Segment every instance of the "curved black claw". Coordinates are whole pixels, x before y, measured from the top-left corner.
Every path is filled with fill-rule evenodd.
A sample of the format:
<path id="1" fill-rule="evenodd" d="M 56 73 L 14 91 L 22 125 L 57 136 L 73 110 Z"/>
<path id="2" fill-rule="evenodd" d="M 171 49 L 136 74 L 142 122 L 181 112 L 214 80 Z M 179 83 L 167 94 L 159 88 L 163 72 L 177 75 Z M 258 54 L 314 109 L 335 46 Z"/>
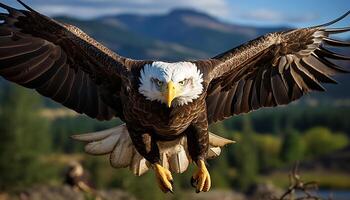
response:
<path id="1" fill-rule="evenodd" d="M 191 186 L 195 188 L 197 187 L 197 180 L 192 177 L 191 178 L 190 183 L 191 181 Z"/>
<path id="2" fill-rule="evenodd" d="M 160 188 L 164 193 L 168 193 L 169 192 L 173 193 L 173 179 L 171 174 L 169 170 L 165 168 L 158 164 L 155 164 L 154 167 L 154 169 L 158 184 Z"/>
<path id="3" fill-rule="evenodd" d="M 170 193 L 174 194 L 174 184 L 173 180 L 170 180 L 170 182 L 172 186 L 171 190 L 170 188 L 169 191 Z"/>
<path id="4" fill-rule="evenodd" d="M 169 192 L 172 194 L 174 194 L 173 189 L 170 190 L 169 188 Z"/>

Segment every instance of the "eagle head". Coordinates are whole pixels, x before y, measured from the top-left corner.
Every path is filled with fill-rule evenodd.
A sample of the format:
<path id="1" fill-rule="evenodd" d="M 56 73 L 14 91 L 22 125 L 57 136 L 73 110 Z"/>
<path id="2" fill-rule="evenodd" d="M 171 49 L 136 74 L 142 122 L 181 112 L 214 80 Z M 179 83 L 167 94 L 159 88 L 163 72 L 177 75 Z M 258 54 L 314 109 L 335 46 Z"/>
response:
<path id="1" fill-rule="evenodd" d="M 169 107 L 176 106 L 182 106 L 192 102 L 200 96 L 203 91 L 203 76 L 199 69 L 197 68 L 195 64 L 188 62 L 167 63 L 165 62 L 152 62 L 154 63 L 145 65 L 141 71 L 139 81 L 140 79 L 140 83 L 139 92 L 146 97 L 149 101 L 158 101 L 165 104 Z"/>

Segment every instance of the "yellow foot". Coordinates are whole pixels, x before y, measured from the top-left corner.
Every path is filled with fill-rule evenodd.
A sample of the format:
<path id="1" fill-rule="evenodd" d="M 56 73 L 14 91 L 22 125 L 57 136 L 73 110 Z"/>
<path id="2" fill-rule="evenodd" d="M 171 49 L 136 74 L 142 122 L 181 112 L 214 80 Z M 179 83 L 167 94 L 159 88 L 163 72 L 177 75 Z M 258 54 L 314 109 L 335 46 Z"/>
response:
<path id="1" fill-rule="evenodd" d="M 169 192 L 173 193 L 173 178 L 170 171 L 167 169 L 158 164 L 155 164 L 154 167 L 154 169 L 159 186 L 161 190 L 165 193 Z"/>
<path id="2" fill-rule="evenodd" d="M 191 180 L 191 185 L 196 188 L 196 192 L 198 193 L 203 191 L 204 192 L 208 192 L 211 186 L 211 180 L 210 175 L 205 165 L 205 161 L 201 160 L 197 162 L 198 170 L 192 177 Z"/>

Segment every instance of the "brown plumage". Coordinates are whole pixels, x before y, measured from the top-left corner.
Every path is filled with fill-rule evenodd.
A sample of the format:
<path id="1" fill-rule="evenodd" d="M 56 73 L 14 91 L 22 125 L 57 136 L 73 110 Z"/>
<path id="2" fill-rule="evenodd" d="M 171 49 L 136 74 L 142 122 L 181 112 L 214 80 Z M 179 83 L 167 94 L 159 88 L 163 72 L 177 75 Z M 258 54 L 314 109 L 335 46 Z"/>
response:
<path id="1" fill-rule="evenodd" d="M 208 117 L 209 123 L 220 121 L 231 116 L 249 112 L 264 107 L 271 107 L 287 104 L 295 100 L 312 91 L 326 91 L 320 83 L 337 83 L 331 76 L 340 73 L 344 73 L 348 72 L 328 59 L 343 60 L 349 60 L 350 57 L 343 56 L 326 49 L 325 47 L 350 47 L 349 43 L 328 38 L 331 34 L 341 32 L 349 31 L 350 29 L 337 30 L 318 27 L 312 28 L 298 29 L 285 32 L 275 33 L 269 34 L 213 58 L 203 64 L 208 72 L 209 80 L 211 80 L 207 93 L 207 97 Z"/>
<path id="2" fill-rule="evenodd" d="M 0 7 L 6 9 L 9 13 L 0 13 L 0 20 L 4 20 L 0 25 L 0 75 L 8 80 L 36 90 L 41 94 L 54 100 L 69 108 L 99 120 L 109 120 L 114 117 L 118 117 L 126 123 L 127 131 L 138 153 L 150 163 L 154 165 L 163 191 L 172 191 L 170 184 L 172 177 L 156 164 L 164 161 L 159 150 L 159 141 L 174 141 L 185 136 L 187 144 L 185 148 L 190 158 L 198 164 L 200 170 L 193 178 L 198 191 L 208 191 L 210 187 L 210 178 L 202 161 L 207 158 L 210 143 L 208 129 L 208 125 L 235 115 L 252 111 L 264 107 L 272 107 L 289 103 L 312 91 L 325 91 L 320 83 L 336 83 L 332 78 L 333 74 L 347 72 L 331 60 L 349 60 L 350 58 L 331 51 L 327 47 L 350 47 L 349 43 L 329 38 L 332 34 L 349 31 L 350 28 L 338 29 L 325 28 L 332 23 L 315 27 L 268 34 L 210 59 L 190 62 L 197 67 L 203 78 L 201 94 L 193 101 L 180 106 L 167 107 L 164 103 L 147 100 L 145 96 L 139 93 L 141 70 L 148 64 L 153 64 L 153 61 L 137 61 L 119 56 L 91 38 L 74 26 L 60 23 L 38 13 L 19 1 L 27 10 L 18 10 L 0 3 Z M 106 132 L 99 136 L 93 135 L 76 137 L 84 141 L 91 141 L 95 138 L 102 139 L 110 137 L 120 137 Z M 97 149 L 90 149 L 91 152 L 110 153 L 113 149 L 110 143 L 103 151 Z M 127 166 L 124 162 L 120 165 L 118 160 L 112 162 L 117 166 Z M 218 146 L 228 143 L 219 139 Z M 334 22 L 345 17 L 348 13 Z"/>

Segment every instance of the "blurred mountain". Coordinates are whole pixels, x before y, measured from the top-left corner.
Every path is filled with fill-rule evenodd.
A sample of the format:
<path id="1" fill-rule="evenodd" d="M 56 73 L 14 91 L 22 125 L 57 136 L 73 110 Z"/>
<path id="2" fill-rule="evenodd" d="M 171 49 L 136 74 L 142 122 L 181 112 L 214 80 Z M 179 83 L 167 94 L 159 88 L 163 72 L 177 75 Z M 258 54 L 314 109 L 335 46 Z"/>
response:
<path id="1" fill-rule="evenodd" d="M 104 44 L 113 50 L 124 56 L 131 57 L 135 59 L 159 59 L 171 61 L 176 58 L 183 59 L 202 57 L 206 55 L 204 51 L 200 51 L 183 46 L 180 44 L 168 42 L 152 38 L 140 33 L 130 31 L 116 21 L 94 19 L 89 21 L 84 21 L 76 19 L 64 17 L 55 18 L 59 21 L 77 26 L 91 36 Z"/>
<path id="2" fill-rule="evenodd" d="M 125 14 L 121 15 L 104 17 L 99 19 L 101 21 L 108 24 L 118 25 L 119 27 L 123 27 L 131 32 L 141 34 L 148 37 L 166 42 L 179 44 L 188 48 L 203 52 L 205 54 L 212 56 L 232 48 L 268 32 L 278 31 L 287 29 L 286 27 L 260 28 L 245 26 L 230 24 L 222 22 L 215 18 L 206 14 L 197 11 L 186 9 L 178 9 L 164 15 L 145 15 Z M 198 57 L 191 57 L 194 58 L 206 58 L 204 57 Z"/>
<path id="3" fill-rule="evenodd" d="M 215 18 L 206 14 L 197 11 L 186 9 L 178 9 L 163 15 L 148 15 L 126 14 L 103 17 L 89 21 L 85 21 L 64 17 L 56 17 L 57 20 L 76 25 L 114 50 L 123 55 L 138 59 L 153 59 L 171 61 L 206 58 L 210 57 L 232 48 L 266 33 L 275 31 L 286 30 L 286 27 L 260 28 L 230 24 L 222 22 Z"/>

